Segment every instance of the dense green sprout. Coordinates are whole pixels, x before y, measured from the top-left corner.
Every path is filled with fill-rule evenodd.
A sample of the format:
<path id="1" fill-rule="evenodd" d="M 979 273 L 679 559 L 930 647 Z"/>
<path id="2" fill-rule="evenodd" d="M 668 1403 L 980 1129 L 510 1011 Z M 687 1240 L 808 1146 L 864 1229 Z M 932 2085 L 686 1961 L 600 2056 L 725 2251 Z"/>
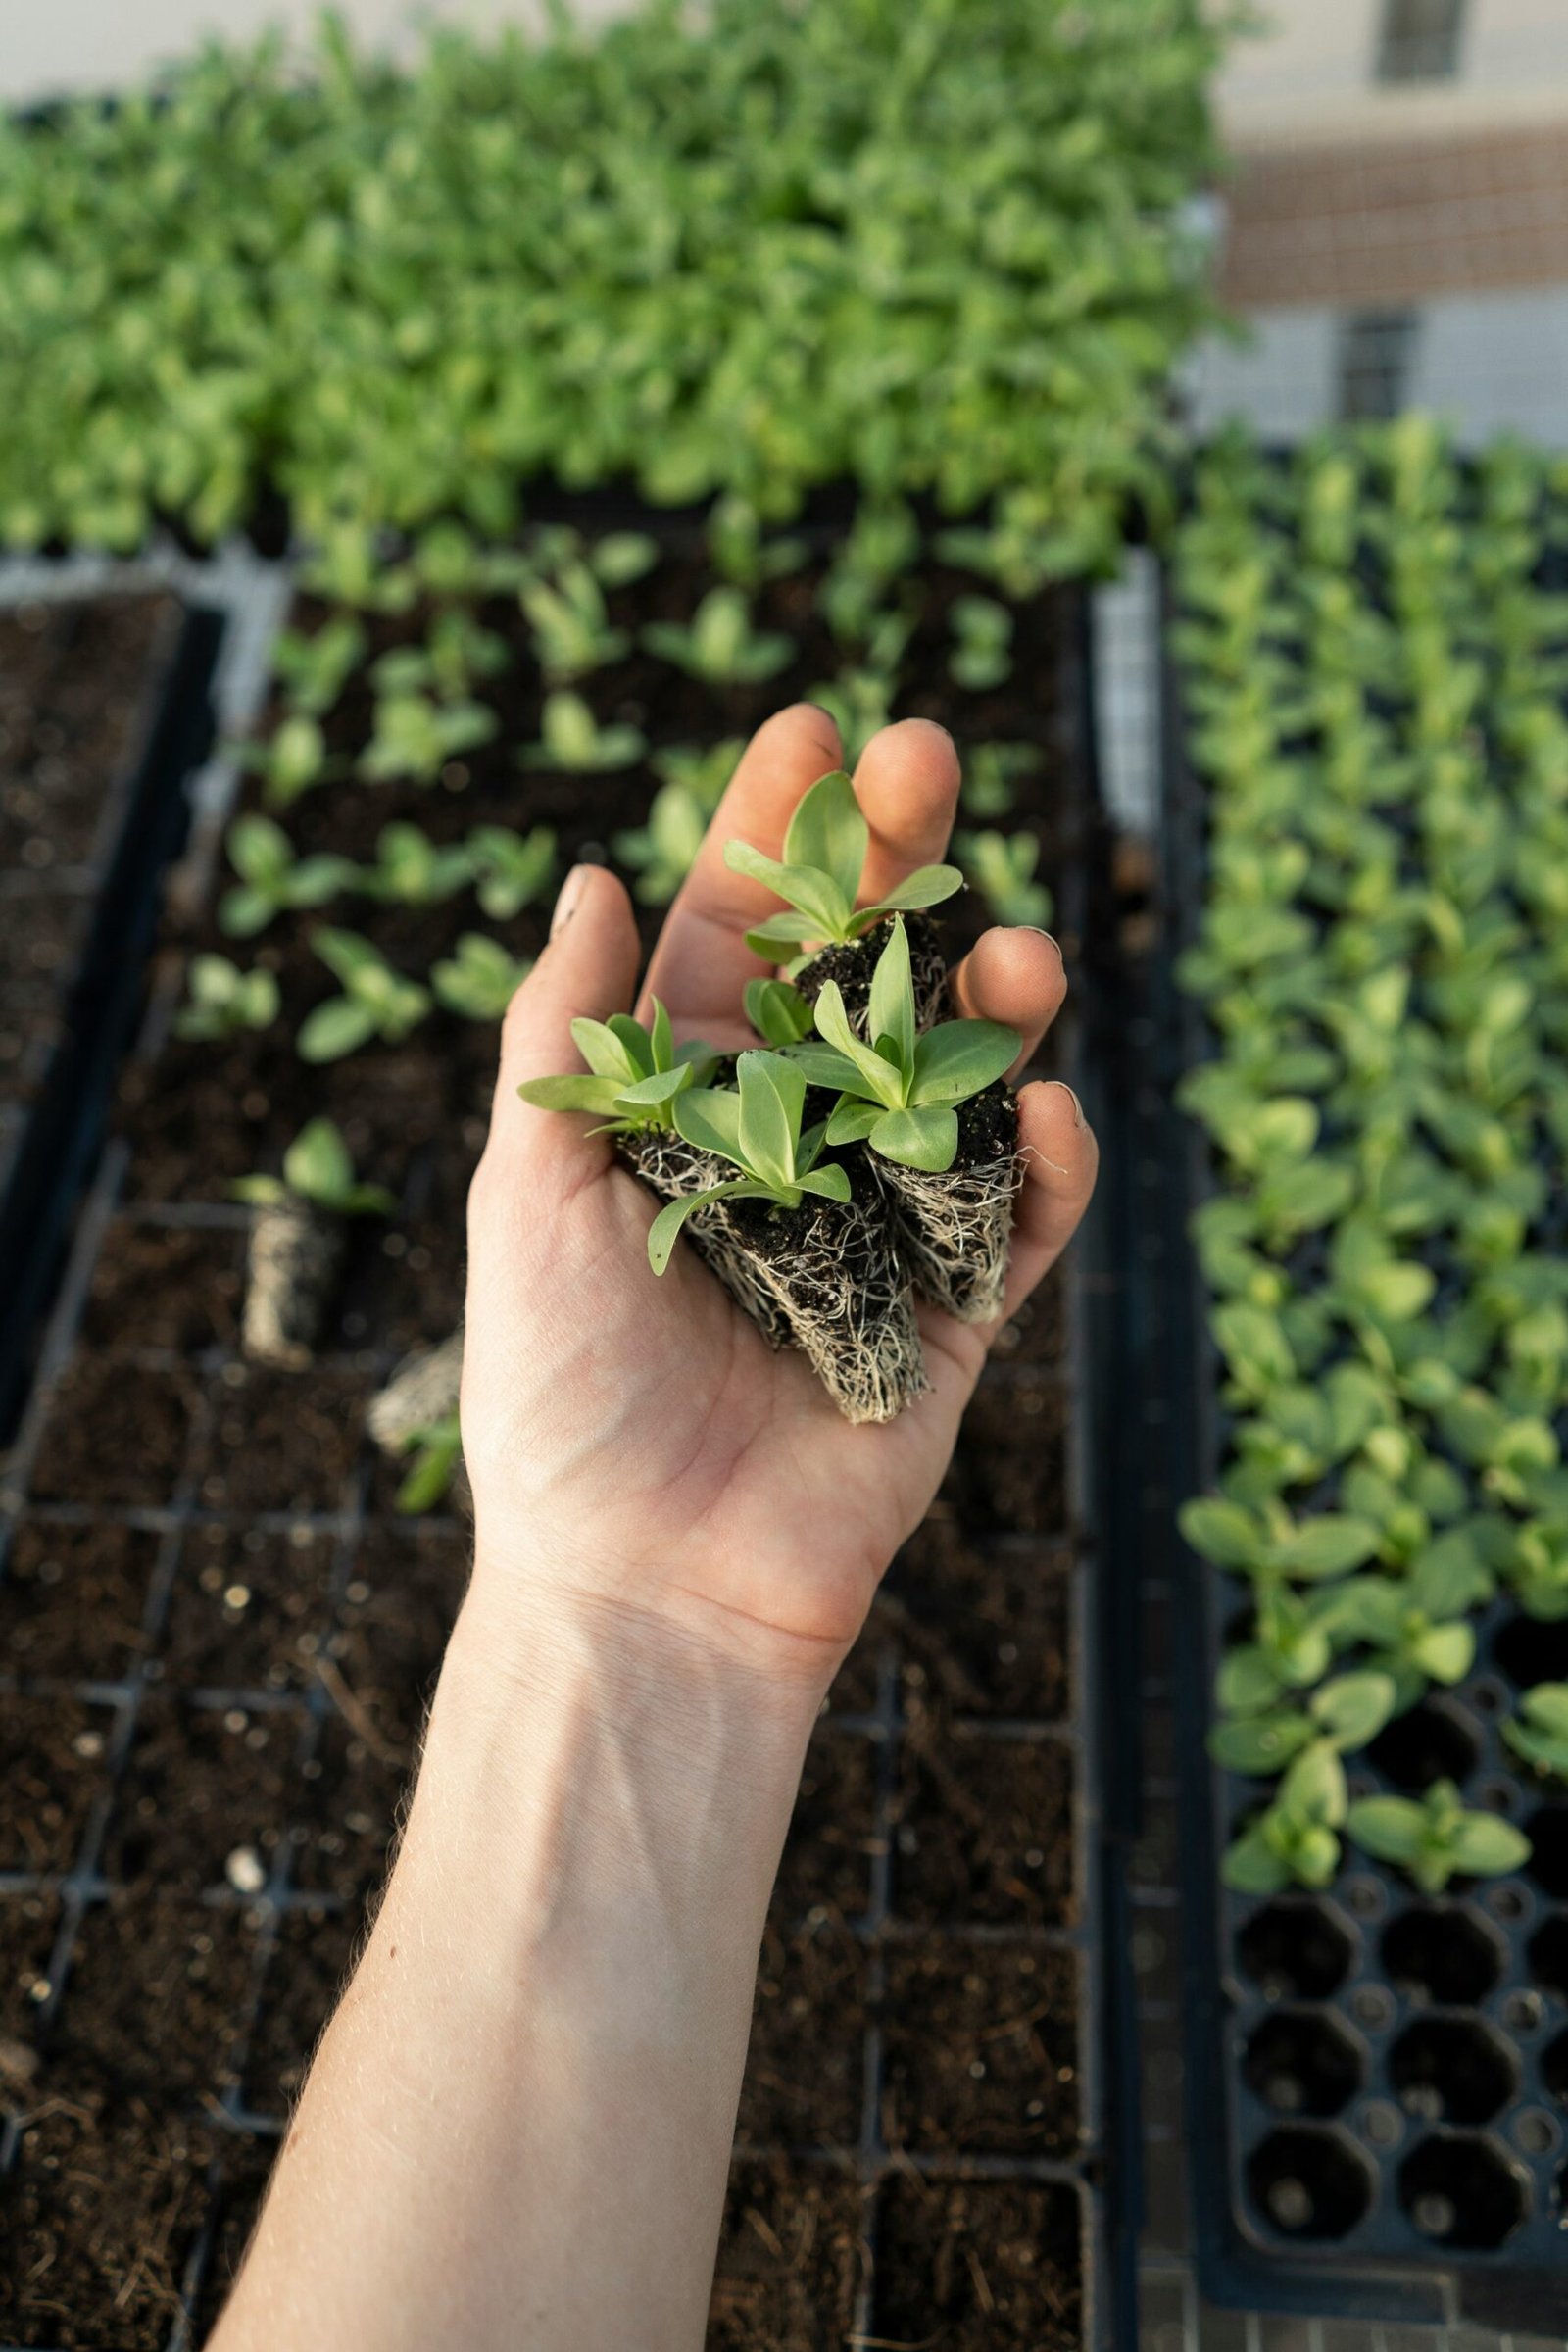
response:
<path id="1" fill-rule="evenodd" d="M 413 526 L 448 514 L 489 534 L 510 529 L 531 475 L 580 486 L 629 477 L 656 503 L 732 491 L 753 510 L 787 515 L 810 484 L 851 477 L 872 491 L 928 490 L 956 514 L 1001 492 L 1026 562 L 1061 569 L 1108 558 L 1126 494 L 1157 495 L 1167 368 L 1204 315 L 1200 259 L 1182 206 L 1213 163 L 1205 90 L 1220 39 L 1189 0 L 714 0 L 702 22 L 669 0 L 591 37 L 561 26 L 542 41 L 435 31 L 413 73 L 358 55 L 331 19 L 304 56 L 272 38 L 250 50 L 216 47 L 111 109 L 86 101 L 0 126 L 0 540 L 136 546 L 160 512 L 209 540 L 245 518 L 269 483 L 319 538 L 340 520 Z"/>

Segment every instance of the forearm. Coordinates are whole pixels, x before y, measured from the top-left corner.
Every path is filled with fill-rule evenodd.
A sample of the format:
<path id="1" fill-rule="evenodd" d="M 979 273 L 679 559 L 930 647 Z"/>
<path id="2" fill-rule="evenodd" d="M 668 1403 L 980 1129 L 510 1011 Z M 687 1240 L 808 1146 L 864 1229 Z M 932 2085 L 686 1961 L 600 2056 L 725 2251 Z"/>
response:
<path id="1" fill-rule="evenodd" d="M 764 1915 L 812 1717 L 809 1690 L 775 1687 L 662 1622 L 629 1624 L 605 1607 L 542 1605 L 524 1622 L 478 1579 L 439 1686 L 404 1845 L 369 1945 L 313 2069 L 244 2275 L 216 2341 L 226 2352 L 284 2343 L 376 2352 L 448 2343 L 545 2352 L 596 2342 L 692 2352 L 701 2344 Z"/>

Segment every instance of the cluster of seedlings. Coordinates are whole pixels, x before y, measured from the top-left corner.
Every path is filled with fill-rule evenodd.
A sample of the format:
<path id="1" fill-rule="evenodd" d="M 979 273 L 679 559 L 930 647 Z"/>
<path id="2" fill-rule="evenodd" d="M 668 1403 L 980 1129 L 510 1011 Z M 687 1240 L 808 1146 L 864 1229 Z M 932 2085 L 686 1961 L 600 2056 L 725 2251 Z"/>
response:
<path id="1" fill-rule="evenodd" d="M 1022 1041 L 1002 1023 L 941 1018 L 947 985 L 939 940 L 923 913 L 962 886 L 953 866 L 922 867 L 875 906 L 855 904 L 870 835 L 845 771 L 819 778 L 797 807 L 779 861 L 739 841 L 726 846 L 728 863 L 784 898 L 788 908 L 747 934 L 752 950 L 770 958 L 791 950 L 785 977 L 751 982 L 744 1006 L 760 1042 L 732 1058 L 697 1041 L 675 1043 L 666 1009 L 656 1001 L 651 1028 L 627 1016 L 572 1024 L 589 1074 L 529 1080 L 519 1091 L 537 1107 L 596 1114 L 636 1175 L 664 1202 L 648 1233 L 650 1266 L 662 1275 L 681 1231 L 772 1346 L 799 1346 L 846 1417 L 856 1422 L 890 1420 L 926 1387 L 914 1294 L 966 1321 L 992 1320 L 1001 1308 L 1013 1199 L 1021 1176 L 1016 1110 L 1004 1081 Z M 906 915 L 921 923 L 915 954 Z"/>

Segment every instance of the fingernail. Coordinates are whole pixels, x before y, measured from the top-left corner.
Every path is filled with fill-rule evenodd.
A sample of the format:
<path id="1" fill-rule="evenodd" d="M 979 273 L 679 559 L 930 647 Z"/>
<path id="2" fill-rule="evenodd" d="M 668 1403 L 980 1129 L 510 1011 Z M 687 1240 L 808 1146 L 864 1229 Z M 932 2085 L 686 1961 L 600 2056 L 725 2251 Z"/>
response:
<path id="1" fill-rule="evenodd" d="M 552 940 L 558 937 L 574 915 L 589 868 L 579 863 L 569 871 L 563 884 L 555 905 L 551 922 L 550 936 Z"/>
<path id="2" fill-rule="evenodd" d="M 1082 1129 L 1085 1125 L 1085 1117 L 1081 1102 L 1073 1089 L 1062 1081 L 1050 1081 L 1067 1096 L 1072 1106 L 1075 1128 Z"/>

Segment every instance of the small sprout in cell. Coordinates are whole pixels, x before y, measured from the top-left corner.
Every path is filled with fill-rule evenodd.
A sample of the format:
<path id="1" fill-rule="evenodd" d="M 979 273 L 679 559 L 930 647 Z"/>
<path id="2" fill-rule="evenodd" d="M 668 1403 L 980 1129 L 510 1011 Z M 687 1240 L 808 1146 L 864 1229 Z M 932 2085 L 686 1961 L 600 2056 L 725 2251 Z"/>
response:
<path id="1" fill-rule="evenodd" d="M 557 843 L 554 829 L 540 824 L 524 835 L 499 826 L 478 826 L 468 837 L 466 852 L 472 872 L 477 876 L 477 899 L 482 911 L 494 920 L 509 921 L 534 902 L 549 888 L 557 866 Z"/>
<path id="2" fill-rule="evenodd" d="M 356 760 L 357 773 L 374 783 L 406 781 L 428 786 L 437 782 L 448 763 L 492 740 L 500 725 L 495 711 L 485 705 L 466 699 L 440 703 L 419 692 L 399 692 L 380 696 L 375 703 L 372 739 Z"/>
<path id="3" fill-rule="evenodd" d="M 460 704 L 475 681 L 504 671 L 509 659 L 505 640 L 458 609 L 437 614 L 423 643 L 397 647 L 380 656 L 372 666 L 371 677 L 378 696 L 392 699 L 431 695 L 448 706 Z"/>
<path id="4" fill-rule="evenodd" d="M 807 1081 L 798 1066 L 783 1055 L 756 1050 L 738 1056 L 736 1091 L 695 1088 L 677 1094 L 672 1104 L 673 1121 L 684 1141 L 737 1167 L 739 1176 L 668 1203 L 656 1218 L 647 1238 L 650 1263 L 656 1275 L 663 1274 L 682 1224 L 694 1210 L 710 1201 L 759 1199 L 787 1211 L 799 1210 L 808 1196 L 846 1203 L 851 1198 L 850 1180 L 840 1165 L 818 1165 L 826 1141 L 826 1121 L 802 1132 Z"/>
<path id="5" fill-rule="evenodd" d="M 353 671 L 364 658 L 368 642 L 364 626 L 353 614 L 339 612 L 310 636 L 289 628 L 280 633 L 272 647 L 272 662 L 290 710 L 317 719 L 333 709 Z"/>
<path id="6" fill-rule="evenodd" d="M 930 907 L 962 888 L 962 875 L 952 865 L 932 865 L 916 869 L 875 906 L 858 909 L 855 903 L 869 843 L 869 831 L 847 773 L 839 769 L 817 780 L 799 803 L 785 837 L 782 862 L 738 840 L 725 844 L 725 861 L 731 869 L 760 883 L 786 901 L 790 911 L 767 918 L 746 934 L 752 951 L 779 961 L 810 943 L 846 944 L 857 940 L 890 914 Z"/>
<path id="7" fill-rule="evenodd" d="M 332 769 L 322 729 L 316 717 L 296 710 L 286 715 L 266 742 L 239 747 L 238 757 L 244 764 L 261 776 L 266 803 L 272 808 L 285 808 L 306 792 L 326 781 Z"/>
<path id="8" fill-rule="evenodd" d="M 1037 746 L 1021 742 L 994 742 L 974 746 L 966 753 L 960 804 L 965 814 L 984 820 L 1008 816 L 1014 808 L 1018 782 L 1039 770 L 1044 756 Z"/>
<path id="9" fill-rule="evenodd" d="M 1521 1694 L 1515 1716 L 1503 1725 L 1504 1737 L 1515 1751 L 1544 1774 L 1555 1774 L 1568 1779 L 1568 1683 L 1541 1683 Z"/>
<path id="10" fill-rule="evenodd" d="M 692 866 L 710 822 L 744 748 L 738 740 L 728 740 L 705 751 L 672 747 L 654 753 L 650 763 L 664 780 L 651 802 L 645 826 L 616 833 L 612 845 L 616 858 L 636 875 L 635 894 L 645 905 L 668 905 Z"/>
<path id="11" fill-rule="evenodd" d="M 867 1030 L 875 1045 L 863 1044 L 853 1032 L 837 983 L 826 982 L 815 1001 L 814 1020 L 822 1045 L 803 1044 L 795 1058 L 812 1085 L 831 1090 L 839 1098 L 828 1122 L 827 1141 L 834 1149 L 861 1142 L 885 1158 L 910 1168 L 942 1173 L 952 1167 L 958 1149 L 957 1106 L 996 1083 L 1017 1057 L 1022 1044 L 1017 1031 L 983 1019 L 946 1022 L 917 1035 L 909 946 L 902 917 L 896 917 L 872 977 Z"/>
<path id="12" fill-rule="evenodd" d="M 599 725 L 589 705 L 576 694 L 564 690 L 547 695 L 541 712 L 541 741 L 525 747 L 519 755 L 519 763 L 528 768 L 547 768 L 569 772 L 611 772 L 636 764 L 646 753 L 646 740 L 638 729 L 628 724 Z"/>
<path id="13" fill-rule="evenodd" d="M 358 1181 L 348 1148 L 335 1122 L 320 1116 L 306 1124 L 284 1152 L 281 1178 L 258 1174 L 236 1180 L 230 1188 L 235 1198 L 254 1206 L 275 1207 L 291 1197 L 337 1216 L 389 1215 L 396 1209 L 396 1200 L 385 1188 Z"/>
<path id="14" fill-rule="evenodd" d="M 399 820 L 384 827 L 378 837 L 375 864 L 359 869 L 356 886 L 362 894 L 386 903 L 418 906 L 437 905 L 462 890 L 471 878 L 472 864 L 468 849 L 463 845 L 436 847 L 418 826 Z"/>
<path id="15" fill-rule="evenodd" d="M 1490 1812 L 1467 1810 L 1452 1780 L 1438 1780 L 1420 1800 L 1397 1796 L 1369 1796 L 1350 1805 L 1346 1828 L 1352 1840 L 1376 1858 L 1402 1867 L 1425 1893 L 1440 1894 L 1455 1875 L 1487 1877 L 1508 1875 L 1522 1867 L 1531 1852 L 1530 1839 L 1512 1824 Z"/>
<path id="16" fill-rule="evenodd" d="M 1304 1707 L 1284 1707 L 1271 1703 L 1253 1711 L 1238 1712 L 1215 1727 L 1208 1739 L 1209 1754 L 1226 1769 L 1245 1776 L 1279 1774 L 1296 1754 L 1320 1738 L 1344 1754 L 1362 1748 L 1384 1728 L 1396 1709 L 1396 1684 L 1390 1675 L 1375 1671 L 1356 1671 L 1331 1678 L 1312 1692 Z"/>
<path id="17" fill-rule="evenodd" d="M 1054 904 L 1051 890 L 1034 879 L 1040 854 L 1039 843 L 1031 833 L 1006 834 L 993 829 L 959 832 L 953 845 L 974 886 L 980 891 L 992 915 L 1001 923 L 1041 928 L 1050 922 Z"/>
<path id="18" fill-rule="evenodd" d="M 219 902 L 219 927 L 231 937 L 246 938 L 262 933 L 280 912 L 317 908 L 355 881 L 358 870 L 350 859 L 326 854 L 297 858 L 286 833 L 271 819 L 258 815 L 242 815 L 228 828 L 225 845 L 229 861 L 240 881 Z"/>
<path id="19" fill-rule="evenodd" d="M 590 1112 L 600 1118 L 606 1132 L 624 1133 L 674 1129 L 673 1102 L 690 1088 L 706 1086 L 717 1060 L 711 1049 L 695 1040 L 676 1046 L 666 1006 L 655 998 L 653 1024 L 647 1028 L 627 1014 L 612 1015 L 606 1023 L 580 1016 L 571 1023 L 572 1040 L 588 1065 L 588 1074 L 553 1076 L 523 1082 L 517 1090 L 522 1099 L 538 1108 Z"/>
<path id="20" fill-rule="evenodd" d="M 514 957 L 500 942 L 484 934 L 466 933 L 459 939 L 454 956 L 437 962 L 430 973 L 431 985 L 436 1001 L 447 1010 L 473 1021 L 497 1021 L 502 1017 L 514 994 L 532 967 L 531 959 Z"/>
<path id="21" fill-rule="evenodd" d="M 1340 1832 L 1347 1818 L 1348 1794 L 1341 1755 L 1331 1739 L 1316 1739 L 1293 1759 L 1271 1804 L 1236 1839 L 1222 1859 L 1224 1884 L 1241 1893 L 1275 1894 L 1295 1883 L 1315 1889 L 1329 1886 L 1340 1863 Z"/>
<path id="22" fill-rule="evenodd" d="M 434 1511 L 447 1497 L 462 1459 L 462 1444 L 458 1412 L 453 1412 L 440 1420 L 409 1432 L 403 1449 L 415 1457 L 396 1492 L 395 1508 L 400 1514 L 413 1516 Z"/>
<path id="23" fill-rule="evenodd" d="M 261 968 L 243 972 L 224 956 L 200 953 L 190 959 L 188 998 L 174 1024 L 177 1036 L 191 1041 L 218 1041 L 247 1030 L 266 1030 L 277 1016 L 280 1001 L 276 979 L 271 972 Z"/>
<path id="24" fill-rule="evenodd" d="M 1012 616 L 1005 607 L 991 598 L 975 594 L 956 597 L 950 612 L 955 642 L 949 661 L 949 669 L 956 683 L 969 691 L 985 692 L 1003 685 L 1011 674 Z"/>
<path id="25" fill-rule="evenodd" d="M 735 586 L 719 586 L 704 597 L 690 624 L 651 623 L 641 632 L 646 650 L 705 683 L 715 686 L 762 683 L 786 667 L 796 652 L 794 641 L 783 634 L 753 631 L 747 595 Z"/>
<path id="26" fill-rule="evenodd" d="M 611 626 L 603 589 L 593 567 L 578 559 L 564 561 L 552 577 L 539 576 L 522 584 L 519 600 L 531 629 L 535 653 L 545 679 L 553 685 L 568 684 L 622 659 L 631 642 L 626 632 Z"/>
<path id="27" fill-rule="evenodd" d="M 397 973 L 368 938 L 345 930 L 324 927 L 312 935 L 315 951 L 341 984 L 343 993 L 315 1007 L 302 1024 L 295 1045 L 300 1057 L 312 1063 L 340 1059 L 374 1038 L 397 1045 L 430 1012 L 430 999 L 426 989 Z"/>

